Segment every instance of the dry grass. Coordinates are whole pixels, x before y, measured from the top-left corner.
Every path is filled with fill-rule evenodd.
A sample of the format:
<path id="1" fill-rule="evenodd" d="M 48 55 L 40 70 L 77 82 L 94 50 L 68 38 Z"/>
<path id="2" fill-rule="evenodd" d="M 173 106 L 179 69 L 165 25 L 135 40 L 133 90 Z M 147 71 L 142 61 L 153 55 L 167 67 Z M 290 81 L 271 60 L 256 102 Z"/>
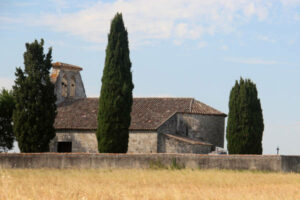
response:
<path id="1" fill-rule="evenodd" d="M 0 170 L 0 199 L 41 199 L 45 200 L 50 199 L 115 199 L 168 199 L 172 200 L 193 199 L 211 199 L 209 200 L 222 199 L 227 200 L 246 199 L 253 200 L 268 199 L 277 200 L 275 199 L 295 200 L 300 199 L 300 174 L 268 173 L 244 171 L 202 170 L 190 170 L 186 169 L 182 170 L 138 170 L 128 169 L 100 170 L 56 170 L 48 169 L 32 170 L 28 169 L 20 170 Z"/>

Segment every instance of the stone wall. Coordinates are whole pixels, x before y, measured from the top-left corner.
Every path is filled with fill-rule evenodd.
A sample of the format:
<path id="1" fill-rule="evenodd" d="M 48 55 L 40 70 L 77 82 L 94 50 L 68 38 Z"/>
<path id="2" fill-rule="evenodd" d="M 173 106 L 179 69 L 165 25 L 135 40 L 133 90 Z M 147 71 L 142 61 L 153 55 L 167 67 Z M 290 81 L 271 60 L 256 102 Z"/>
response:
<path id="1" fill-rule="evenodd" d="M 75 131 L 75 130 L 65 130 L 61 131 L 56 131 L 56 136 L 50 143 L 50 152 L 57 152 L 57 146 L 58 142 L 72 142 L 72 152 L 77 152 L 98 153 L 98 144 L 95 132 L 91 131 L 79 130 Z M 157 153 L 157 132 L 137 131 L 130 131 L 129 135 L 128 150 L 129 153 Z"/>
<path id="2" fill-rule="evenodd" d="M 0 156 L 0 168 L 4 168 L 8 169 L 15 168 L 52 168 L 63 169 L 72 168 L 79 169 L 102 168 L 140 168 L 163 167 L 171 167 L 175 164 L 183 168 L 204 169 L 220 169 L 243 170 L 258 170 L 284 172 L 300 172 L 300 156 L 272 156 L 250 155 L 210 155 L 188 154 L 94 154 L 76 153 L 67 154 L 49 153 L 23 154 L 1 153 Z"/>
<path id="3" fill-rule="evenodd" d="M 59 74 L 55 83 L 55 92 L 57 99 L 56 103 L 59 103 L 67 99 L 71 99 L 69 98 L 76 99 L 85 98 L 86 96 L 84 87 L 81 76 L 79 71 L 60 70 Z M 67 86 L 67 91 L 68 96 L 66 97 L 64 97 L 61 95 L 62 91 L 62 80 L 65 75 L 69 84 Z M 75 97 L 70 97 L 70 88 L 71 78 L 74 77 L 75 81 Z"/>
<path id="4" fill-rule="evenodd" d="M 219 147 L 224 147 L 224 129 L 225 117 L 223 116 L 208 115 L 188 114 L 184 114 L 181 113 L 177 114 L 177 128 L 176 133 L 179 135 L 187 136 L 188 137 L 197 139 L 202 141 L 207 142 Z"/>
<path id="5" fill-rule="evenodd" d="M 300 172 L 300 156 L 283 156 L 281 157 L 282 161 L 282 170 L 286 172 Z"/>
<path id="6" fill-rule="evenodd" d="M 98 151 L 98 145 L 96 136 L 95 132 L 91 131 L 77 130 L 79 131 L 71 130 L 65 130 L 63 131 L 56 131 L 56 136 L 50 143 L 50 151 L 53 152 L 57 152 L 57 146 L 58 142 L 72 142 L 72 152 L 80 152 L 97 153 Z"/>
<path id="7" fill-rule="evenodd" d="M 203 154 L 207 154 L 211 152 L 212 150 L 212 146 L 210 145 L 193 144 L 175 139 L 176 138 L 168 137 L 167 135 L 163 134 L 159 134 L 158 137 L 158 152 L 161 153 L 190 153 Z"/>
<path id="8" fill-rule="evenodd" d="M 176 134 L 177 132 L 177 115 L 179 114 L 174 114 L 174 115 L 161 125 L 157 130 L 158 133 L 172 134 Z"/>
<path id="9" fill-rule="evenodd" d="M 130 131 L 129 137 L 128 148 L 128 153 L 156 153 L 157 151 L 157 132 L 139 131 Z"/>
<path id="10" fill-rule="evenodd" d="M 168 120 L 158 128 L 158 133 L 175 134 L 180 136 L 192 138 L 200 140 L 204 142 L 207 142 L 219 147 L 224 147 L 224 130 L 225 118 L 224 116 L 208 115 L 191 114 L 181 113 L 177 113 Z"/>

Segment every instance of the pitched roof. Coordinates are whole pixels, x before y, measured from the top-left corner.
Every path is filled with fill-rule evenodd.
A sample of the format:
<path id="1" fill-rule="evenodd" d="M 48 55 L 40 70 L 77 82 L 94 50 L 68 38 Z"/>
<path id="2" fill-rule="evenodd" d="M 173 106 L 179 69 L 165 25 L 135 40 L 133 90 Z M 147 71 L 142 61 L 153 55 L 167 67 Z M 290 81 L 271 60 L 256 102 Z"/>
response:
<path id="1" fill-rule="evenodd" d="M 225 116 L 227 115 L 203 103 L 192 98 L 134 98 L 131 115 L 131 124 L 129 128 L 131 130 L 155 130 L 161 126 L 164 122 L 176 113 L 188 113 L 206 115 L 214 115 Z M 80 129 L 93 130 L 97 129 L 98 98 L 85 98 L 80 100 L 70 101 L 65 101 L 58 105 L 58 113 L 54 125 L 56 129 Z"/>

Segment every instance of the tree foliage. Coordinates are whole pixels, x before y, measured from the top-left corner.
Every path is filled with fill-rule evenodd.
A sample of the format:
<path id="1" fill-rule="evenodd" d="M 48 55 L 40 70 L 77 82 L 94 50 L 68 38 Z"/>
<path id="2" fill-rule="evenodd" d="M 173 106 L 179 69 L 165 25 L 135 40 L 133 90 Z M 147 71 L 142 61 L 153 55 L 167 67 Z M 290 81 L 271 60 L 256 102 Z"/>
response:
<path id="1" fill-rule="evenodd" d="M 12 123 L 12 119 L 13 111 L 15 107 L 15 103 L 14 98 L 12 92 L 4 89 L 0 92 L 0 152 L 5 152 L 13 148 L 14 137 Z"/>
<path id="2" fill-rule="evenodd" d="M 230 154 L 262 154 L 262 139 L 264 127 L 262 110 L 260 100 L 258 97 L 256 86 L 251 80 L 241 78 L 239 82 L 237 80 L 230 93 L 229 108 L 229 112 L 227 124 L 227 133 L 226 137 L 228 142 L 227 147 Z"/>
<path id="3" fill-rule="evenodd" d="M 128 148 L 129 128 L 131 120 L 130 114 L 133 100 L 132 91 L 134 86 L 132 82 L 131 64 L 129 56 L 128 37 L 127 31 L 124 26 L 124 23 L 122 18 L 122 14 L 117 13 L 111 23 L 110 32 L 108 36 L 108 44 L 106 50 L 105 66 L 103 72 L 101 89 L 99 102 L 98 123 L 97 135 L 99 152 L 126 153 Z"/>
<path id="4" fill-rule="evenodd" d="M 24 54 L 24 63 L 25 67 L 24 72 L 21 68 L 17 68 L 15 73 L 16 77 L 14 88 L 14 92 L 16 103 L 16 107 L 13 116 L 13 122 L 14 124 L 13 129 L 21 152 L 45 152 L 49 151 L 49 142 L 55 135 L 54 122 L 56 114 L 56 107 L 55 103 L 56 99 L 54 92 L 54 86 L 50 80 L 50 73 L 52 57 L 52 51 L 51 47 L 45 56 L 43 47 L 44 43 L 43 38 L 40 43 L 36 40 L 32 43 L 26 43 L 26 50 Z"/>

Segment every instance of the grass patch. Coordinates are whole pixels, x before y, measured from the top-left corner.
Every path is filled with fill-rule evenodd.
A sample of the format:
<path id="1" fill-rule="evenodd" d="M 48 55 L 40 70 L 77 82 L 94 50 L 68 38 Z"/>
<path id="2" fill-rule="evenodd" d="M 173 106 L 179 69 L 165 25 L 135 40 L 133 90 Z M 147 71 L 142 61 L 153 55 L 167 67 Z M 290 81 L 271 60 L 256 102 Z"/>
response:
<path id="1" fill-rule="evenodd" d="M 150 163 L 150 164 L 149 168 L 152 169 L 156 170 L 161 169 L 168 169 L 168 167 L 163 164 L 160 160 L 154 160 L 156 161 L 151 160 Z"/>
<path id="2" fill-rule="evenodd" d="M 184 164 L 181 164 L 177 162 L 176 158 L 173 158 L 172 161 L 172 163 L 170 167 L 171 169 L 176 170 L 184 169 L 185 168 Z"/>
<path id="3" fill-rule="evenodd" d="M 300 199 L 300 173 L 270 173 L 247 171 L 217 170 L 194 170 L 179 168 L 182 170 L 168 170 L 161 162 L 157 162 L 153 165 L 159 170 L 143 169 L 113 169 L 109 170 L 105 169 L 98 170 L 94 169 L 81 170 L 67 169 L 62 170 L 50 169 L 10 169 L 0 170 L 0 199 L 12 200 L 41 199 L 74 199 L 87 200 L 100 199 L 104 200 L 113 199 L 159 199 L 167 200 L 180 199 L 193 199 L 197 200 L 206 199 L 215 199 L 230 200 L 234 199 L 253 200 L 282 200 L 280 199 L 291 200 Z M 173 167 L 177 169 L 179 163 L 174 161 Z"/>
<path id="4" fill-rule="evenodd" d="M 161 161 L 161 160 L 150 161 L 150 165 L 149 168 L 152 169 L 156 170 L 163 169 L 178 170 L 183 169 L 185 168 L 184 164 L 179 163 L 176 159 L 177 158 L 173 158 L 171 163 L 172 164 L 168 166 L 163 164 Z"/>

